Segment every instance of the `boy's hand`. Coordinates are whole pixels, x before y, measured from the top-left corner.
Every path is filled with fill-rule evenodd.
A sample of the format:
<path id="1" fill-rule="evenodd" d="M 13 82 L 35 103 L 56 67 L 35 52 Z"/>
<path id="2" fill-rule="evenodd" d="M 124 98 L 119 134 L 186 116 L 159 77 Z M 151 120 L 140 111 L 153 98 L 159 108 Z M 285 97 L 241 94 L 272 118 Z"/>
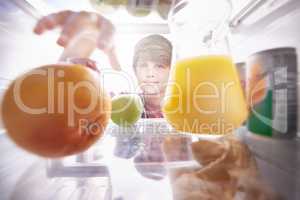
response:
<path id="1" fill-rule="evenodd" d="M 73 58 L 68 61 L 75 64 L 80 64 L 96 71 L 99 73 L 100 73 L 99 68 L 98 70 L 96 62 L 88 58 Z"/>
<path id="2" fill-rule="evenodd" d="M 62 31 L 56 43 L 66 48 L 70 41 L 81 34 L 88 34 L 88 37 L 95 41 L 97 47 L 107 53 L 113 46 L 113 37 L 115 32 L 115 28 L 113 24 L 109 20 L 98 14 L 84 11 L 79 12 L 75 12 L 67 10 L 56 13 L 51 14 L 40 19 L 34 28 L 34 32 L 39 35 L 49 30 L 53 30 L 54 28 L 61 27 Z"/>

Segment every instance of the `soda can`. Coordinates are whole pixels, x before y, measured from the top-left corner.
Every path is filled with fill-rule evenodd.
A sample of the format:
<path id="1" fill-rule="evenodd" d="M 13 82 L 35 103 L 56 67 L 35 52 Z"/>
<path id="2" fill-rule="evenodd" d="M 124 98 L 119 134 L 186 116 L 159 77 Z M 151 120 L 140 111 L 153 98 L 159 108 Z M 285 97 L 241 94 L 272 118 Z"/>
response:
<path id="1" fill-rule="evenodd" d="M 296 49 L 288 47 L 286 48 L 279 48 L 262 51 L 254 54 L 249 57 L 246 64 L 247 66 L 246 75 L 247 73 L 246 90 L 247 102 L 250 109 L 250 113 L 247 124 L 248 130 L 253 133 L 265 136 L 283 138 L 292 138 L 296 136 L 297 132 L 297 61 Z"/>

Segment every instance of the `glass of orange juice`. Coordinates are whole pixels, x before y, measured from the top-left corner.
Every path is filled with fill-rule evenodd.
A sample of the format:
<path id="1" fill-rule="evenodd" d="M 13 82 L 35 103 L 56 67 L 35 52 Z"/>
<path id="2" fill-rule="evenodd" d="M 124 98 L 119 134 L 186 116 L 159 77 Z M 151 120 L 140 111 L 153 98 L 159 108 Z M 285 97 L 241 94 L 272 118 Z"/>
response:
<path id="1" fill-rule="evenodd" d="M 203 1 L 183 1 L 173 8 L 169 21 L 175 47 L 176 61 L 172 67 L 162 108 L 166 120 L 178 131 L 199 134 L 208 134 L 221 135 L 231 133 L 237 128 L 246 120 L 248 113 L 246 103 L 240 83 L 238 72 L 230 56 L 227 39 L 228 21 L 230 14 L 231 7 L 226 0 L 207 0 Z M 207 4 L 201 6 L 199 2 L 206 2 Z M 200 16 L 190 15 L 198 12 Z M 213 7 L 216 12 L 211 12 Z M 210 10 L 211 14 L 204 10 Z M 214 5 L 214 1 L 219 2 Z M 216 8 L 217 4 L 221 8 Z"/>

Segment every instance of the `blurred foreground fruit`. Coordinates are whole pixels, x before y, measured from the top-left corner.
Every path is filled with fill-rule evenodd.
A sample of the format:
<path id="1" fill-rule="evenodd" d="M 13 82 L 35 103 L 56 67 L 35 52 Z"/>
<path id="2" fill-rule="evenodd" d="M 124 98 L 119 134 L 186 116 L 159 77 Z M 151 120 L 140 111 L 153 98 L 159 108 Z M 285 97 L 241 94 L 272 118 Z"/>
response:
<path id="1" fill-rule="evenodd" d="M 112 103 L 112 111 L 111 118 L 113 122 L 121 126 L 128 126 L 132 125 L 137 122 L 140 118 L 142 114 L 143 110 L 143 104 L 139 96 L 137 95 L 131 94 L 127 94 L 129 95 L 121 95 L 113 98 Z"/>
<path id="2" fill-rule="evenodd" d="M 111 105 L 110 99 L 105 93 L 99 83 L 98 74 L 89 68 L 73 64 L 56 64 L 37 68 L 17 78 L 10 86 L 6 92 L 2 104 L 2 116 L 5 127 L 10 138 L 18 145 L 28 151 L 44 157 L 61 157 L 81 152 L 87 149 L 101 137 L 110 117 Z"/>

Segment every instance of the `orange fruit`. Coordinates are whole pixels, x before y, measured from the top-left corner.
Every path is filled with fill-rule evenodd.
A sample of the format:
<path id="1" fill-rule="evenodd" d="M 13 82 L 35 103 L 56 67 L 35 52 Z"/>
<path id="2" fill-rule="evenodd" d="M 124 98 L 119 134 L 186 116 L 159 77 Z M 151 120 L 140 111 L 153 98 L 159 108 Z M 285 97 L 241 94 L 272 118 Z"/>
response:
<path id="1" fill-rule="evenodd" d="M 14 80 L 5 93 L 2 105 L 2 118 L 9 137 L 19 146 L 28 151 L 44 157 L 60 157 L 70 155 L 81 152 L 87 149 L 101 137 L 110 118 L 111 106 L 111 102 L 110 98 L 101 87 L 97 72 L 81 65 L 69 64 L 54 64 L 40 67 L 28 72 Z"/>

